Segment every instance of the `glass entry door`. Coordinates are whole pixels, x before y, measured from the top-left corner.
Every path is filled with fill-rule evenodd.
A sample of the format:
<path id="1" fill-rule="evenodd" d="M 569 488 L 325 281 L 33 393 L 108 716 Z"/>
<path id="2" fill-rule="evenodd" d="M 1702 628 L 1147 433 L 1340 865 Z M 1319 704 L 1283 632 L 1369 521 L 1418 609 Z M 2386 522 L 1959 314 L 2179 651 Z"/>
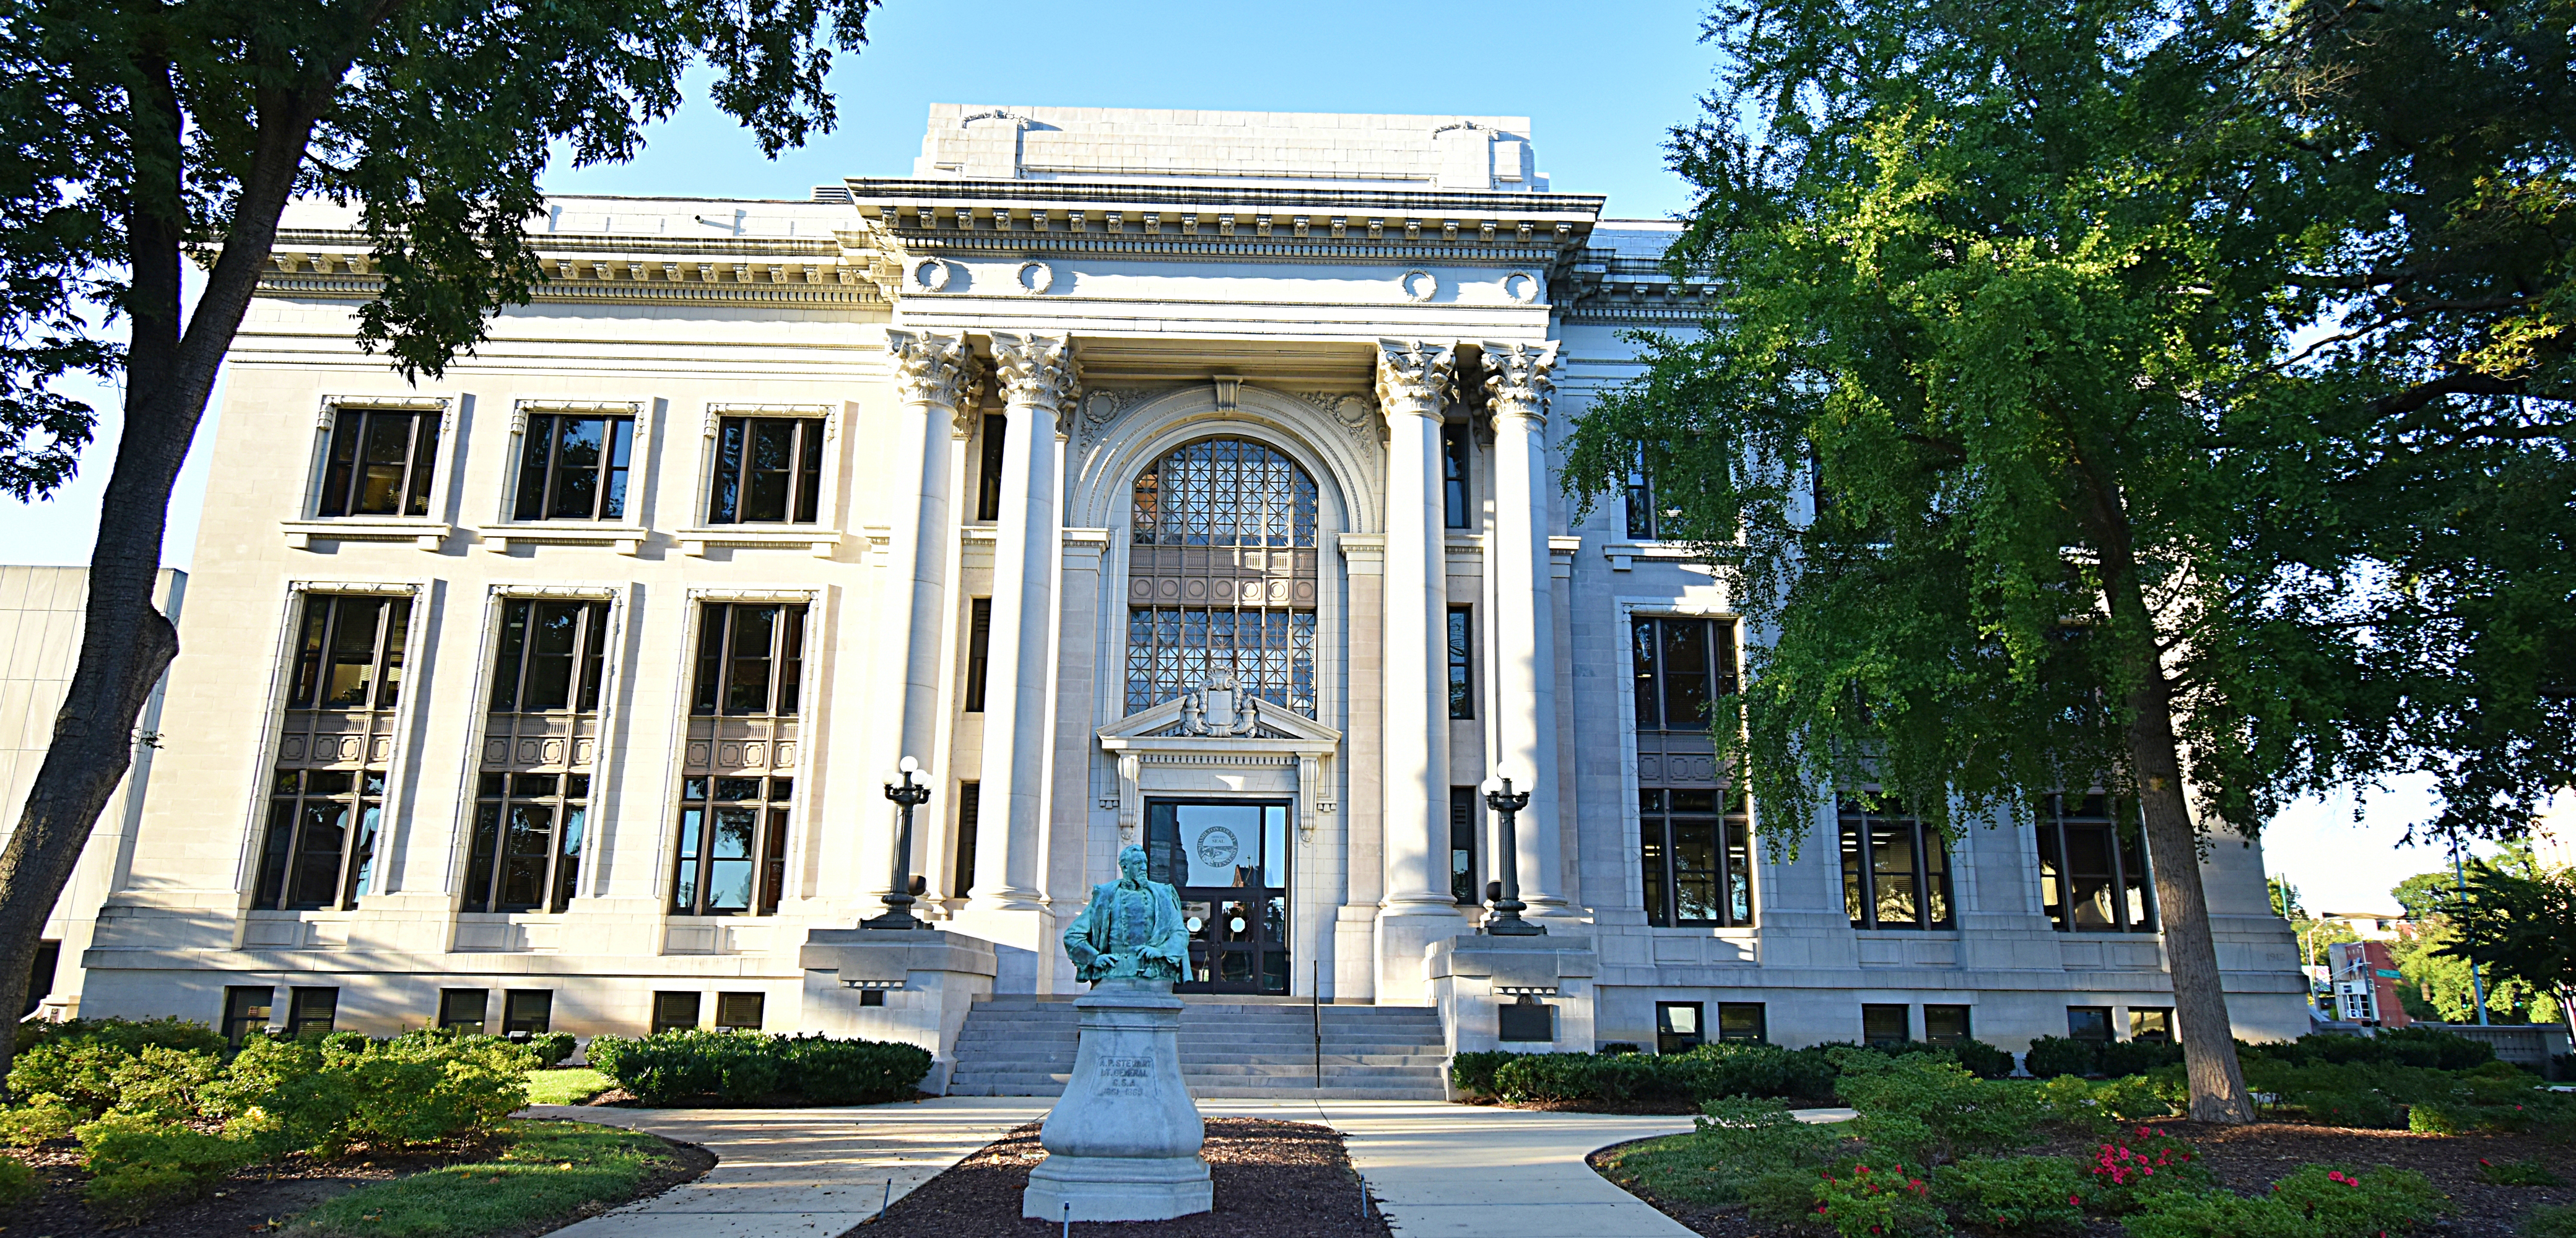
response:
<path id="1" fill-rule="evenodd" d="M 1145 839 L 1151 879 L 1174 884 L 1191 937 L 1190 966 L 1177 992 L 1287 994 L 1290 971 L 1287 932 L 1289 803 L 1249 801 L 1195 802 L 1148 800 Z"/>

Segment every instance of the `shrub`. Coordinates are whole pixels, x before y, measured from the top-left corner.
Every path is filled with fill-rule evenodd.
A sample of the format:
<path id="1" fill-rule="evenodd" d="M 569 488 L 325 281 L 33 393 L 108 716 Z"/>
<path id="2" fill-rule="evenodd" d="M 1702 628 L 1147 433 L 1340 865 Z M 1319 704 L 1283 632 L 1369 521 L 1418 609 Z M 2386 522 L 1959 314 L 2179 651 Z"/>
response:
<path id="1" fill-rule="evenodd" d="M 1750 1219 L 1761 1227 L 1798 1232 L 1812 1231 L 1821 1227 L 1818 1211 L 1817 1188 L 1821 1185 L 1822 1169 L 1770 1170 L 1745 1181 L 1741 1191 Z"/>
<path id="2" fill-rule="evenodd" d="M 1932 1201 L 1927 1183 L 1900 1164 L 1889 1164 L 1877 1170 L 1860 1163 L 1845 1174 L 1823 1173 L 1814 1189 L 1816 1217 L 1841 1238 L 1899 1238 L 1947 1233 L 1945 1215 Z"/>
<path id="3" fill-rule="evenodd" d="M 2083 1077 L 2099 1073 L 2098 1042 L 2080 1041 L 2062 1037 L 2046 1036 L 2034 1040 L 2024 1057 L 2025 1068 L 2030 1075 L 2044 1079 L 2067 1075 Z"/>
<path id="4" fill-rule="evenodd" d="M 0 1207 L 13 1206 L 41 1194 L 42 1188 L 31 1169 L 22 1161 L 14 1157 L 0 1156 Z"/>
<path id="5" fill-rule="evenodd" d="M 2096 1063 L 2099 1074 L 2110 1077 L 2138 1075 L 2183 1063 L 2183 1047 L 2174 1041 L 2134 1040 L 2099 1043 Z"/>
<path id="6" fill-rule="evenodd" d="M 2013 1054 L 1979 1040 L 1967 1039 L 1941 1046 L 1955 1058 L 1962 1067 L 1983 1078 L 2000 1079 L 2010 1076 L 2014 1070 Z"/>
<path id="7" fill-rule="evenodd" d="M 2317 1091 L 2292 1092 L 2285 1097 L 2287 1102 L 2303 1111 L 2311 1121 L 2326 1125 L 2360 1128 L 2385 1129 L 2401 1128 L 2406 1125 L 2403 1113 L 2394 1101 L 2376 1091 Z"/>
<path id="8" fill-rule="evenodd" d="M 1491 1097 L 1500 1095 L 1493 1080 L 1495 1073 L 1504 1062 L 1521 1055 L 1500 1051 L 1460 1052 L 1453 1057 L 1450 1072 L 1453 1087 L 1470 1097 Z M 594 1041 L 590 1054 L 593 1066 L 613 1075 L 614 1071 L 600 1062 L 600 1040 L 613 1039 L 604 1037 Z"/>
<path id="9" fill-rule="evenodd" d="M 780 1050 L 786 1076 L 806 1099 L 825 1104 L 871 1104 L 906 1099 L 918 1094 L 918 1085 L 933 1065 L 933 1054 L 913 1044 L 840 1039 L 811 1035 L 787 1039 Z"/>
<path id="10" fill-rule="evenodd" d="M 132 1021 L 114 1018 L 21 1022 L 13 1045 L 19 1055 L 39 1046 L 68 1042 L 100 1043 L 135 1055 L 148 1046 L 222 1055 L 230 1047 L 219 1032 L 205 1024 L 172 1017 L 152 1020 Z"/>
<path id="11" fill-rule="evenodd" d="M 2402 1028 L 2381 1031 L 2372 1039 L 2384 1047 L 2398 1064 L 2454 1071 L 2468 1070 L 2497 1060 L 2492 1044 L 2433 1028 Z"/>
<path id="12" fill-rule="evenodd" d="M 229 1118 L 226 1134 L 255 1143 L 266 1156 L 304 1149 L 335 1157 L 354 1142 L 395 1145 L 431 1142 L 489 1129 L 526 1102 L 525 1072 L 534 1062 L 528 1052 L 499 1039 L 415 1031 L 385 1042 L 335 1036 L 288 1041 L 259 1038 L 246 1043 L 223 1077 L 200 1090 L 209 1112 Z"/>
<path id="13" fill-rule="evenodd" d="M 46 1142 L 67 1137 L 75 1127 L 91 1119 L 93 1115 L 52 1095 L 39 1095 L 26 1098 L 25 1103 L 0 1111 L 0 1144 L 22 1148 L 31 1148 Z"/>
<path id="14" fill-rule="evenodd" d="M 1966 1155 L 2002 1152 L 2033 1141 L 2033 1128 L 2043 1113 L 2040 1095 L 2027 1085 L 1979 1079 L 1944 1056 L 1908 1056 L 1873 1060 L 1845 1051 L 1835 1056 L 1844 1071 L 1836 1092 L 1859 1113 L 1854 1130 L 1874 1148 L 1903 1159 L 1939 1163 Z"/>
<path id="15" fill-rule="evenodd" d="M 2520 1238 L 2576 1238 L 2576 1206 L 2543 1205 L 2535 1208 L 2527 1215 L 2517 1231 Z"/>
<path id="16" fill-rule="evenodd" d="M 1609 1042 L 1600 1046 L 1599 1053 L 1607 1055 L 1632 1054 L 1640 1054 L 1644 1052 L 1643 1046 L 1635 1042 Z"/>
<path id="17" fill-rule="evenodd" d="M 2192 1144 L 2171 1137 L 2163 1128 L 2140 1126 L 2100 1145 L 2085 1167 L 2092 1184 L 2086 1196 L 2098 1210 L 2114 1215 L 2134 1211 L 2156 1198 L 2173 1193 L 2208 1190 L 2213 1179 Z"/>
<path id="18" fill-rule="evenodd" d="M 2562 1180 L 2553 1172 L 2539 1163 L 2536 1158 L 2499 1163 L 2481 1157 L 2478 1163 L 2477 1177 L 2481 1181 L 2492 1185 L 2550 1187 L 2563 1185 Z"/>
<path id="19" fill-rule="evenodd" d="M 577 1038 L 566 1032 L 551 1032 L 531 1036 L 523 1042 L 517 1042 L 523 1048 L 534 1054 L 539 1066 L 549 1068 L 556 1066 L 571 1056 L 578 1046 Z"/>
<path id="20" fill-rule="evenodd" d="M 1615 1180 L 1659 1197 L 1718 1207 L 1744 1202 L 1751 1182 L 1765 1173 L 1795 1170 L 1800 1192 L 1842 1137 L 1830 1126 L 1798 1122 L 1779 1101 L 1729 1098 L 1708 1101 L 1694 1132 L 1622 1146 L 1605 1157 L 1603 1169 Z M 1802 1213 L 1808 1204 L 1802 1199 L 1795 1208 Z"/>
<path id="21" fill-rule="evenodd" d="M 2277 1182 L 2269 1195 L 2250 1199 L 2222 1191 L 2173 1192 L 2153 1197 L 2127 1227 L 2132 1238 L 2369 1238 L 2405 1232 L 2439 1211 L 2443 1200 L 2420 1173 L 2381 1167 L 2360 1175 L 2325 1166 L 2307 1166 Z"/>
<path id="22" fill-rule="evenodd" d="M 2007 1234 L 2066 1231 L 2081 1227 L 2084 1220 L 2083 1197 L 2087 1182 L 2074 1162 L 2060 1157 L 1968 1158 L 1936 1171 L 1932 1179 L 1934 1201 L 1950 1209 L 1952 1217 L 1967 1227 Z"/>
<path id="23" fill-rule="evenodd" d="M 2397 1066 L 2457 1071 L 2475 1068 L 2495 1060 L 2492 1046 L 2437 1029 L 2411 1028 L 2382 1031 L 2372 1038 L 2342 1033 L 2311 1033 L 2294 1040 L 2239 1045 L 2240 1056 L 2258 1056 L 2303 1067 L 2322 1064 Z"/>
<path id="24" fill-rule="evenodd" d="M 112 1112 L 77 1131 L 92 1178 L 84 1190 L 91 1207 L 116 1220 L 135 1222 L 175 1202 L 194 1197 L 235 1170 L 262 1158 L 250 1141 L 211 1135 L 137 1114 Z"/>

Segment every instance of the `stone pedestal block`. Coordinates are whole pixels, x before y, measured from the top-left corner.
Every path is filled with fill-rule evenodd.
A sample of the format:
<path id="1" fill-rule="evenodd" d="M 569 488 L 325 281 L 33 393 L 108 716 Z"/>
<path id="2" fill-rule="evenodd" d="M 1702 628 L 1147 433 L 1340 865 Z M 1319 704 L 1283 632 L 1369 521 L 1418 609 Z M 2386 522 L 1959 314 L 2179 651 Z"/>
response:
<path id="1" fill-rule="evenodd" d="M 1462 935 L 1431 943 L 1426 952 L 1426 969 L 1452 1054 L 1503 1049 L 1524 1052 L 1592 1052 L 1595 1048 L 1594 980 L 1600 965 L 1591 937 L 1567 936 L 1502 937 Z M 1547 1038 L 1503 1040 L 1506 1031 L 1525 1033 L 1543 1022 Z M 1506 1016 L 1503 1006 L 1522 1007 L 1521 1015 Z M 1507 1018 L 1523 1026 L 1506 1027 Z"/>
<path id="2" fill-rule="evenodd" d="M 804 975 L 800 1029 L 835 1036 L 916 1044 L 934 1053 L 934 1065 L 920 1085 L 926 1091 L 945 1094 L 957 1039 L 975 997 L 991 995 L 997 967 L 995 946 L 988 941 L 940 930 L 812 929 L 798 955 Z M 870 992 L 882 994 L 882 1005 L 871 1004 Z"/>
<path id="3" fill-rule="evenodd" d="M 1204 1139 L 1204 1125 L 1180 1075 L 1176 1031 L 1183 1002 L 1170 995 L 1168 982 L 1112 978 L 1075 1002 L 1081 1021 L 1078 1055 L 1068 1086 L 1043 1125 L 1041 1140 L 1049 1155 L 1031 1173 L 1022 1215 L 1049 1221 L 1082 1221 L 1157 1221 L 1211 1210 L 1213 1182 L 1199 1151 Z"/>

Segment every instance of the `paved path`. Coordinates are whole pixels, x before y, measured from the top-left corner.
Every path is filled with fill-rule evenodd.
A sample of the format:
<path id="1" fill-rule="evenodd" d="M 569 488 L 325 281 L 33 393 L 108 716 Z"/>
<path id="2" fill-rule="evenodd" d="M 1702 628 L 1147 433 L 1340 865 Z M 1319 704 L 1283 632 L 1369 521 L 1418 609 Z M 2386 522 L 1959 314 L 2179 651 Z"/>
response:
<path id="1" fill-rule="evenodd" d="M 834 1238 L 875 1213 L 889 1191 L 895 1200 L 1015 1126 L 1044 1117 L 1051 1098 L 947 1097 L 910 1104 L 834 1109 L 738 1110 L 649 1110 L 535 1105 L 525 1116 L 567 1118 L 642 1130 L 706 1146 L 721 1159 L 708 1175 L 658 1196 L 556 1232 L 568 1238 Z M 1528 1232 L 1582 1235 L 1586 1238 L 1688 1238 L 1690 1231 L 1603 1179 L 1585 1164 L 1585 1154 L 1612 1143 L 1690 1130 L 1690 1118 L 1547 1113 L 1427 1102 L 1210 1100 L 1199 1102 L 1203 1114 L 1321 1122 L 1345 1133 L 1352 1161 L 1400 1238 Z M 1809 1122 L 1850 1117 L 1848 1110 L 1800 1111 Z"/>
<path id="2" fill-rule="evenodd" d="M 950 1098 L 919 1103 L 846 1108 L 649 1110 L 606 1107 L 532 1106 L 522 1116 L 564 1118 L 642 1130 L 710 1148 L 720 1161 L 707 1175 L 657 1196 L 554 1232 L 563 1238 L 832 1238 L 874 1215 L 889 1191 L 896 1199 L 1015 1126 L 1043 1117 L 1051 1101 L 1045 1098 Z"/>

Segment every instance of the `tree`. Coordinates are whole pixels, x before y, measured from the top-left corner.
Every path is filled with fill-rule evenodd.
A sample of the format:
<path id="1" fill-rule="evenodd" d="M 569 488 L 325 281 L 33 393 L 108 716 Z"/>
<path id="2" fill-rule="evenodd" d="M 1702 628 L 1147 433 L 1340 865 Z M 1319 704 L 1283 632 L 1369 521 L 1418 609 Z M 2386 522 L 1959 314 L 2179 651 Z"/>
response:
<path id="1" fill-rule="evenodd" d="M 2269 877 L 2267 882 L 2270 904 L 2274 913 L 2286 920 L 2295 921 L 2305 918 L 2305 912 L 2300 903 L 2298 890 L 2283 877 Z"/>
<path id="2" fill-rule="evenodd" d="M 46 757 L 0 860 L 0 1008 L 20 1008 L 44 920 L 67 882 L 103 804 L 127 770 L 137 712 L 178 648 L 174 626 L 151 605 L 169 494 L 291 197 L 317 194 L 354 207 L 383 290 L 358 312 L 361 339 L 407 377 L 432 375 L 483 339 L 487 319 L 545 278 L 522 230 L 542 206 L 537 181 L 556 142 L 580 164 L 629 158 L 645 127 L 677 107 L 681 72 L 701 56 L 719 72 L 712 96 L 772 154 L 832 125 L 834 103 L 823 87 L 833 48 L 856 50 L 872 0 L 565 0 L 529 6 L 459 0 L 17 0 L 0 26 L 0 240 L 0 485 L 23 499 L 48 493 L 72 472 L 96 411 L 51 389 L 70 372 L 123 380 L 123 425 L 91 559 L 82 646 Z M 183 312 L 182 263 L 206 271 L 194 310 Z M 0 1075 L 9 1067 L 13 1033 L 0 1024 Z M 121 317 L 129 339 L 117 347 L 101 333 Z"/>
<path id="3" fill-rule="evenodd" d="M 2476 962 L 2493 975 L 2520 981 L 2550 994 L 2576 1034 L 2576 966 L 2576 880 L 2565 869 L 2535 877 L 2521 876 L 2481 863 L 2471 867 L 2465 887 L 2443 901 L 2442 910 L 2456 928 L 2458 937 L 2437 950 L 2442 956 Z"/>
<path id="4" fill-rule="evenodd" d="M 2446 802 L 2431 831 L 2495 835 L 2528 828 L 2536 798 L 2576 774 L 2576 554 L 2569 347 L 2570 114 L 2565 0 L 2487 6 L 2096 2 L 1978 5 L 1942 0 L 1723 0 L 1706 27 L 1725 55 L 1705 120 L 1674 132 L 1674 165 L 1700 192 L 1668 265 L 1719 293 L 1695 336 L 1639 336 L 1647 369 L 1584 415 L 1569 443 L 1567 489 L 1588 499 L 1642 465 L 1682 533 L 1723 572 L 1754 635 L 1745 685 L 1714 717 L 1775 845 L 1801 837 L 1828 795 L 1899 800 L 1942 829 L 2028 816 L 2034 792 L 2103 786 L 2136 807 L 2163 925 L 2196 1118 L 2250 1121 L 2197 864 L 2222 827 L 2249 838 L 2287 798 L 2411 769 L 2433 773 Z"/>

